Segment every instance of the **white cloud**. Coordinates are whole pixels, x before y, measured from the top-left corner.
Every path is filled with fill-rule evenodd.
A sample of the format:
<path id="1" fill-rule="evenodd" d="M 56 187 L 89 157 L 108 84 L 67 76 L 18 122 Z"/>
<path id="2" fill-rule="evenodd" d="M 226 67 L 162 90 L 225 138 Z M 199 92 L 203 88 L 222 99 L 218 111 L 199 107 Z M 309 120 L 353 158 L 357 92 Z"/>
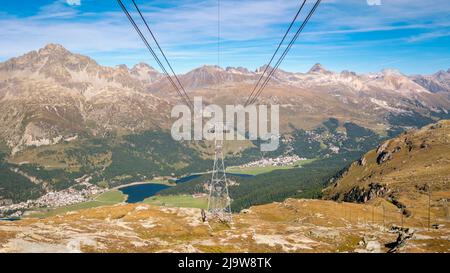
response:
<path id="1" fill-rule="evenodd" d="M 416 42 L 425 41 L 443 37 L 447 37 L 450 36 L 450 31 L 436 31 L 432 32 L 428 32 L 418 35 L 411 37 L 408 40 L 407 38 L 407 42 L 413 43 Z"/>
<path id="2" fill-rule="evenodd" d="M 434 0 L 433 5 L 421 0 L 408 0 L 382 1 L 382 6 L 368 6 L 365 0 L 324 0 L 311 20 L 289 57 L 293 62 L 300 63 L 296 56 L 325 55 L 331 52 L 341 55 L 354 54 L 355 48 L 360 52 L 367 48 L 392 44 L 404 45 L 444 36 L 450 31 L 450 18 L 447 11 L 450 6 L 449 0 Z M 82 4 L 80 0 L 54 0 L 51 4 L 41 7 L 37 13 L 24 17 L 20 17 L 5 13 L 0 16 L 0 61 L 40 47 L 50 42 L 59 43 L 71 50 L 113 63 L 125 62 L 129 60 L 152 60 L 142 43 L 118 5 L 105 6 L 105 10 L 90 10 L 84 1 L 84 8 L 72 8 Z M 217 0 L 187 0 L 181 1 L 163 0 L 138 1 L 142 10 L 157 38 L 171 60 L 182 59 L 186 62 L 173 62 L 182 67 L 206 63 L 212 63 L 216 61 L 217 21 Z M 221 2 L 221 33 L 223 64 L 236 60 L 244 65 L 248 62 L 259 66 L 272 54 L 299 5 L 298 0 L 230 0 Z M 129 1 L 124 1 L 143 30 L 145 29 L 138 15 Z M 385 36 L 376 33 L 371 37 L 365 33 L 378 32 L 393 32 Z M 314 1 L 308 0 L 308 6 L 302 13 L 304 17 Z M 351 37 L 360 37 L 356 44 Z"/>
<path id="3" fill-rule="evenodd" d="M 68 5 L 75 6 L 80 6 L 81 4 L 81 0 L 66 0 L 66 2 Z"/>

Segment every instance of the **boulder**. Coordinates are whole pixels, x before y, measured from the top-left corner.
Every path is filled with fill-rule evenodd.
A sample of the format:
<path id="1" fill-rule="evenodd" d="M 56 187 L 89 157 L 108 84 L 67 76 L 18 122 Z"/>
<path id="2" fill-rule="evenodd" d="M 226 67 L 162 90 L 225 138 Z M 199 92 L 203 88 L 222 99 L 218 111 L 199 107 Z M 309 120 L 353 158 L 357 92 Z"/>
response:
<path id="1" fill-rule="evenodd" d="M 366 250 L 369 252 L 374 253 L 381 253 L 381 244 L 377 241 L 368 241 L 366 246 Z"/>
<path id="2" fill-rule="evenodd" d="M 367 162 L 366 158 L 364 156 L 358 160 L 358 165 L 362 166 L 366 166 Z"/>
<path id="3" fill-rule="evenodd" d="M 425 142 L 423 142 L 420 146 L 421 149 L 425 149 L 429 147 L 429 146 L 430 145 Z"/>
<path id="4" fill-rule="evenodd" d="M 389 141 L 387 141 L 377 147 L 377 151 L 376 152 L 378 155 L 383 152 L 385 151 L 389 144 Z"/>
<path id="5" fill-rule="evenodd" d="M 377 162 L 379 165 L 386 162 L 387 161 L 391 159 L 392 159 L 392 154 L 388 151 L 384 151 L 380 153 L 377 158 Z"/>
<path id="6" fill-rule="evenodd" d="M 355 202 L 364 203 L 368 201 L 377 197 L 382 196 L 388 192 L 387 188 L 384 186 L 378 183 L 370 183 L 367 188 L 355 187 L 353 188 L 348 192 L 344 195 L 344 201 L 349 202 Z"/>
<path id="7" fill-rule="evenodd" d="M 408 228 L 404 228 L 393 225 L 389 232 L 394 233 L 398 233 L 398 235 L 396 241 L 391 243 L 386 244 L 385 246 L 389 248 L 389 253 L 393 253 L 396 252 L 406 244 L 407 240 L 411 239 L 414 235 L 414 230 Z"/>
<path id="8" fill-rule="evenodd" d="M 396 153 L 400 151 L 401 151 L 401 147 L 400 146 L 396 146 L 392 152 L 392 153 Z"/>

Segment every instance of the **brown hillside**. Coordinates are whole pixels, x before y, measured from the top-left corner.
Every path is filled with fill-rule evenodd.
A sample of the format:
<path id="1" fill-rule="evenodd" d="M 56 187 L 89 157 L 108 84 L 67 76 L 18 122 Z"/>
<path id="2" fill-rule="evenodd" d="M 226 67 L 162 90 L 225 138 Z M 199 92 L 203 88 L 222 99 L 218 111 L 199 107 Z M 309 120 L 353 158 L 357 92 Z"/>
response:
<path id="1" fill-rule="evenodd" d="M 444 120 L 435 124 L 429 125 L 419 130 L 404 133 L 393 139 L 386 141 L 376 149 L 369 152 L 358 161 L 353 163 L 338 181 L 324 191 L 326 199 L 340 200 L 352 202 L 374 202 L 380 198 L 389 201 L 400 209 L 404 209 L 405 216 L 426 216 L 429 197 L 432 206 L 446 206 L 447 201 L 450 197 L 450 120 Z"/>

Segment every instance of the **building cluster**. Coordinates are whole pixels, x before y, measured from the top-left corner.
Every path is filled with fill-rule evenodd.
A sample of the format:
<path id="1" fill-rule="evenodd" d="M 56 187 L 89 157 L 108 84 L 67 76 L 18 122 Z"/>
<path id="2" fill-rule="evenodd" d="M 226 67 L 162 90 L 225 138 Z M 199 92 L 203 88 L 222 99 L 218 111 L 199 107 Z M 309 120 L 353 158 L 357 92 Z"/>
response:
<path id="1" fill-rule="evenodd" d="M 299 161 L 306 160 L 307 160 L 307 158 L 303 158 L 298 156 L 299 155 L 294 155 L 290 156 L 282 156 L 275 158 L 264 158 L 260 160 L 251 162 L 243 165 L 241 166 L 242 168 L 255 167 L 279 166 L 288 166 L 293 165 Z"/>
<path id="2" fill-rule="evenodd" d="M 83 182 L 76 185 L 77 187 L 72 187 L 59 191 L 53 191 L 49 192 L 37 199 L 33 200 L 29 200 L 19 203 L 0 206 L 0 215 L 7 215 L 10 217 L 20 217 L 24 210 L 35 208 L 50 207 L 58 207 L 70 205 L 82 202 L 89 201 L 92 197 L 101 193 L 105 191 L 105 189 L 99 187 L 91 184 L 87 182 Z"/>
<path id="3" fill-rule="evenodd" d="M 329 144 L 328 149 L 329 147 L 329 150 L 336 154 L 339 154 L 340 148 L 332 144 Z"/>

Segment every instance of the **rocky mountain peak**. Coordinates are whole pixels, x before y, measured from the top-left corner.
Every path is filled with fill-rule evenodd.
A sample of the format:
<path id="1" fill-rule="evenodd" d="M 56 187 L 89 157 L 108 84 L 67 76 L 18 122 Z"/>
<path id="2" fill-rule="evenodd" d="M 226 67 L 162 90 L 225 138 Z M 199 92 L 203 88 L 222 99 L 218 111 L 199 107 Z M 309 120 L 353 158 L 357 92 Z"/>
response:
<path id="1" fill-rule="evenodd" d="M 41 55 L 48 55 L 61 54 L 65 54 L 70 53 L 68 50 L 61 45 L 60 44 L 56 44 L 50 43 L 51 44 L 47 44 L 44 48 L 39 49 L 38 52 Z"/>
<path id="2" fill-rule="evenodd" d="M 199 68 L 200 71 L 210 71 L 208 72 L 215 71 L 223 71 L 225 70 L 221 67 L 217 65 L 205 65 Z"/>
<path id="3" fill-rule="evenodd" d="M 63 78 L 67 81 L 68 75 L 66 70 L 71 70 L 78 71 L 87 66 L 87 65 L 91 65 L 96 68 L 98 65 L 95 61 L 88 57 L 73 53 L 69 51 L 61 45 L 57 44 L 47 44 L 46 46 L 36 51 L 32 51 L 18 57 L 12 58 L 8 60 L 0 66 L 0 70 L 6 70 L 11 72 L 20 71 L 38 72 L 43 75 L 54 78 Z"/>
<path id="4" fill-rule="evenodd" d="M 226 70 L 228 72 L 237 73 L 248 74 L 252 73 L 246 68 L 242 67 L 227 67 Z"/>
<path id="5" fill-rule="evenodd" d="M 445 78 L 450 77 L 450 68 L 448 71 L 442 70 L 441 70 L 434 74 L 435 77 L 441 78 Z"/>
<path id="6" fill-rule="evenodd" d="M 403 75 L 399 70 L 390 68 L 386 68 L 388 69 L 384 69 L 380 72 L 385 76 L 403 76 Z"/>
<path id="7" fill-rule="evenodd" d="M 342 76 L 349 77 L 353 77 L 358 75 L 355 73 L 355 72 L 347 70 L 343 70 L 341 73 Z"/>
<path id="8" fill-rule="evenodd" d="M 158 71 L 149 65 L 145 63 L 141 62 L 133 66 L 131 70 L 130 70 L 132 75 L 143 81 L 148 82 L 152 82 L 156 81 L 162 77 L 162 74 Z"/>
<path id="9" fill-rule="evenodd" d="M 324 66 L 319 63 L 317 63 L 307 72 L 311 74 L 312 73 L 329 74 L 331 74 L 331 72 L 324 67 Z"/>
<path id="10" fill-rule="evenodd" d="M 119 64 L 121 65 L 117 65 L 116 67 L 121 70 L 128 70 L 128 66 L 124 64 Z"/>
<path id="11" fill-rule="evenodd" d="M 132 70 L 148 71 L 148 72 L 152 71 L 153 72 L 157 72 L 157 70 L 151 66 L 146 63 L 142 62 L 139 63 L 133 66 Z"/>
<path id="12" fill-rule="evenodd" d="M 202 75 L 217 75 L 225 71 L 224 69 L 216 65 L 204 65 L 200 67 L 192 70 L 187 73 L 189 75 L 197 76 Z"/>
<path id="13" fill-rule="evenodd" d="M 257 69 L 256 70 L 255 72 L 257 73 L 262 72 L 267 68 L 265 67 L 268 67 L 267 71 L 271 71 L 272 69 L 272 68 L 270 65 L 269 68 L 267 64 L 264 65 Z"/>

